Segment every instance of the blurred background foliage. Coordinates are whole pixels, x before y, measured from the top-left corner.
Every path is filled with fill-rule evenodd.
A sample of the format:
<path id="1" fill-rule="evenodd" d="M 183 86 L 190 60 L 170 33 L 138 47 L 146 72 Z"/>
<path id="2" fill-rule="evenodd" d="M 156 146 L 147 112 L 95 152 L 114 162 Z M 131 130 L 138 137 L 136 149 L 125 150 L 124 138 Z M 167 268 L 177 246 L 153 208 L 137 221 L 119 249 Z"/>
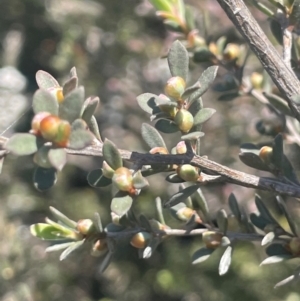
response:
<path id="1" fill-rule="evenodd" d="M 179 300 L 187 301 L 222 300 L 277 300 L 296 301 L 300 299 L 298 284 L 290 285 L 273 291 L 274 284 L 290 274 L 293 267 L 286 263 L 277 265 L 258 267 L 264 255 L 256 246 L 250 243 L 239 243 L 235 251 L 230 272 L 221 278 L 218 274 L 218 251 L 208 261 L 196 266 L 191 266 L 191 255 L 201 242 L 199 238 L 172 238 L 164 242 L 149 260 L 138 259 L 137 251 L 125 241 L 120 245 L 112 263 L 103 275 L 99 273 L 100 259 L 92 257 L 85 251 L 77 252 L 65 261 L 59 262 L 57 253 L 45 254 L 47 244 L 30 236 L 28 225 L 42 221 L 49 213 L 48 206 L 54 206 L 73 219 L 91 218 L 95 211 L 100 213 L 104 222 L 110 222 L 109 209 L 110 189 L 97 190 L 88 186 L 86 179 L 87 172 L 102 165 L 100 159 L 70 157 L 70 163 L 59 176 L 57 186 L 45 193 L 37 192 L 32 185 L 33 165 L 32 158 L 9 156 L 5 162 L 0 179 L 1 202 L 0 219 L 0 301 L 63 300 L 97 300 L 101 301 L 118 300 Z M 164 57 L 176 34 L 168 32 L 147 1 L 94 0 L 1 0 L 0 7 L 0 130 L 2 131 L 25 112 L 15 127 L 18 131 L 28 131 L 32 114 L 30 109 L 32 93 L 36 90 L 35 73 L 40 69 L 47 71 L 63 82 L 72 66 L 76 66 L 81 83 L 85 86 L 87 95 L 99 95 L 102 101 L 96 116 L 103 136 L 113 140 L 120 148 L 148 151 L 140 136 L 141 123 L 147 118 L 137 105 L 135 97 L 143 92 L 162 93 L 164 84 L 170 76 Z M 261 105 L 251 99 L 236 99 L 232 102 L 217 102 L 218 93 L 209 92 L 204 97 L 204 105 L 218 109 L 217 113 L 204 127 L 205 134 L 201 153 L 222 164 L 251 173 L 255 172 L 238 161 L 238 155 L 240 142 L 259 142 L 260 137 L 255 128 L 255 124 L 263 112 Z M 241 39 L 215 1 L 200 1 L 192 0 L 187 2 L 193 5 L 199 24 L 206 18 L 210 17 L 209 36 L 215 40 L 224 34 L 230 42 L 241 43 Z M 246 210 L 254 211 L 253 196 L 255 191 L 227 184 L 204 188 L 204 193 L 213 212 L 222 207 L 227 209 L 227 196 L 233 191 Z M 145 213 L 149 218 L 155 214 L 154 199 L 160 195 L 164 201 L 171 192 L 176 192 L 176 185 L 166 187 L 163 175 L 150 176 L 150 189 L 142 194 L 135 206 L 136 211 Z M 191 83 L 197 79 L 206 66 L 191 63 Z M 269 28 L 266 17 L 254 10 L 256 17 L 268 34 Z M 256 59 L 251 56 L 251 69 L 245 72 L 262 71 Z M 177 144 L 177 135 L 167 139 L 169 148 Z M 221 69 L 217 78 L 222 79 L 226 72 Z M 13 130 L 9 129 L 5 134 L 9 136 Z"/>

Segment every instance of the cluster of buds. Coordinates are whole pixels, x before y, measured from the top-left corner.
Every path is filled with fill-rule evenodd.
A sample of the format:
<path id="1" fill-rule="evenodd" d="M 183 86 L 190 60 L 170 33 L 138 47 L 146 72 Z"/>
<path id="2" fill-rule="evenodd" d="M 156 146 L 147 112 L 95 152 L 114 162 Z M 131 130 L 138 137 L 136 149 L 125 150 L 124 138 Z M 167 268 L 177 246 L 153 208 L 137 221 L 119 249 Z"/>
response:
<path id="1" fill-rule="evenodd" d="M 69 122 L 65 120 L 60 119 L 58 116 L 52 115 L 48 112 L 38 112 L 34 117 L 31 124 L 31 133 L 38 136 L 42 136 L 45 140 L 53 143 L 57 146 L 62 147 L 67 147 L 69 139 L 71 132 L 71 126 Z"/>
<path id="2" fill-rule="evenodd" d="M 166 83 L 164 91 L 166 95 L 159 95 L 160 98 L 168 100 L 169 98 L 177 102 L 177 106 L 169 105 L 164 105 L 166 104 L 159 105 L 159 108 L 170 116 L 178 126 L 180 130 L 184 133 L 188 133 L 192 128 L 194 124 L 194 119 L 192 114 L 188 110 L 184 108 L 184 100 L 182 97 L 186 87 L 186 83 L 184 79 L 178 76 L 170 78 Z"/>
<path id="3" fill-rule="evenodd" d="M 197 181 L 199 177 L 199 173 L 200 169 L 189 164 L 184 164 L 178 166 L 176 171 L 178 176 L 184 180 L 186 181 L 195 182 Z M 184 141 L 180 141 L 176 146 L 176 154 L 182 154 L 186 153 L 187 150 L 186 145 Z"/>
<path id="4" fill-rule="evenodd" d="M 215 249 L 219 247 L 221 245 L 222 241 L 223 234 L 219 232 L 211 231 L 206 231 L 208 232 L 204 232 L 202 236 L 202 239 L 206 247 L 206 248 L 211 249 Z"/>

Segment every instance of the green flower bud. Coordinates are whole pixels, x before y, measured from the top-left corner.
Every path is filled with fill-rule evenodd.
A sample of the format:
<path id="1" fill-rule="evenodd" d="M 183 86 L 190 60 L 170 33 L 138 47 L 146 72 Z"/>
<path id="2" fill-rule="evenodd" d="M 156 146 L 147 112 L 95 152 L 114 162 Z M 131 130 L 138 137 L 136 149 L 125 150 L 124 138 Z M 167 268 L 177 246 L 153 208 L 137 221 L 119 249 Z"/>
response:
<path id="1" fill-rule="evenodd" d="M 183 78 L 176 76 L 177 77 L 173 77 L 168 80 L 165 86 L 165 90 L 164 90 L 166 95 L 175 99 L 179 99 L 185 90 L 186 84 L 185 80 Z"/>
<path id="2" fill-rule="evenodd" d="M 185 154 L 187 152 L 187 148 L 185 142 L 186 141 L 180 141 L 176 146 L 176 154 Z"/>
<path id="3" fill-rule="evenodd" d="M 92 220 L 90 219 L 82 219 L 77 222 L 77 227 L 76 227 L 79 232 L 84 235 L 88 235 L 95 232 L 96 230 L 96 229 Z"/>
<path id="4" fill-rule="evenodd" d="M 108 247 L 105 239 L 98 239 L 93 245 L 91 252 L 91 255 L 95 257 L 98 257 L 103 255 L 108 252 Z"/>
<path id="5" fill-rule="evenodd" d="M 198 168 L 195 167 L 189 164 L 185 164 L 179 166 L 176 171 L 179 177 L 186 181 L 196 182 L 199 177 Z"/>
<path id="6" fill-rule="evenodd" d="M 206 246 L 206 248 L 211 249 L 215 249 L 221 245 L 223 235 L 221 233 L 212 231 L 206 231 L 208 232 L 204 232 L 202 236 L 202 239 Z"/>
<path id="7" fill-rule="evenodd" d="M 134 235 L 130 241 L 130 244 L 134 247 L 140 249 L 142 249 L 146 247 L 151 237 L 151 234 L 147 232 L 139 232 Z"/>
<path id="8" fill-rule="evenodd" d="M 228 43 L 226 47 L 223 52 L 223 56 L 224 60 L 230 61 L 236 59 L 240 56 L 240 46 L 238 44 Z"/>
<path id="9" fill-rule="evenodd" d="M 122 191 L 126 191 L 130 193 L 134 190 L 133 184 L 133 180 L 132 173 L 128 168 L 124 167 L 119 167 L 115 172 L 112 179 L 113 183 L 117 186 L 118 189 Z"/>
<path id="10" fill-rule="evenodd" d="M 177 113 L 174 120 L 175 122 L 178 126 L 181 131 L 185 133 L 188 133 L 191 129 L 193 127 L 194 121 L 193 115 L 188 111 L 184 109 L 182 109 L 177 112 Z"/>
<path id="11" fill-rule="evenodd" d="M 107 162 L 105 161 L 103 161 L 102 168 L 103 174 L 105 177 L 110 179 L 114 176 L 115 170 L 111 168 Z"/>
<path id="12" fill-rule="evenodd" d="M 41 135 L 40 130 L 40 124 L 43 119 L 48 116 L 51 115 L 49 112 L 40 112 L 36 114 L 32 120 L 31 125 L 31 133 L 35 135 Z"/>

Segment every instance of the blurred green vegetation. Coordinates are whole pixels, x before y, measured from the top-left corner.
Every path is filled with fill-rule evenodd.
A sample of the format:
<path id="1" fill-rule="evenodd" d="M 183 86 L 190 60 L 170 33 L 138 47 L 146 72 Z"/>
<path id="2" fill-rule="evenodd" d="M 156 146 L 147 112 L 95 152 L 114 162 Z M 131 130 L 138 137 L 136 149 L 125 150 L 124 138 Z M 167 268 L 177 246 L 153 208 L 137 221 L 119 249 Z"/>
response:
<path id="1" fill-rule="evenodd" d="M 258 267 L 264 256 L 255 245 L 248 243 L 238 243 L 229 273 L 222 277 L 218 276 L 219 251 L 208 261 L 196 266 L 191 266 L 191 254 L 201 243 L 199 238 L 172 238 L 164 242 L 149 260 L 138 259 L 137 252 L 125 241 L 120 245 L 111 265 L 103 275 L 99 273 L 99 258 L 91 257 L 87 251 L 77 252 L 64 261 L 59 262 L 57 253 L 46 254 L 44 250 L 48 244 L 30 236 L 28 228 L 30 224 L 42 221 L 49 213 L 48 206 L 54 206 L 73 219 L 90 218 L 96 210 L 100 213 L 104 223 L 110 221 L 109 211 L 110 189 L 95 190 L 87 185 L 86 176 L 88 171 L 101 166 L 101 159 L 70 157 L 70 164 L 59 176 L 57 185 L 48 192 L 40 193 L 35 190 L 32 183 L 33 167 L 32 157 L 17 158 L 10 155 L 5 162 L 0 179 L 0 257 L 0 301 L 63 300 L 133 301 L 138 300 L 190 301 L 273 300 L 300 301 L 298 284 L 290 285 L 276 290 L 272 289 L 275 283 L 291 274 L 293 266 L 286 264 Z M 27 79 L 27 88 L 23 94 L 27 96 L 29 108 L 32 94 L 37 87 L 34 76 L 37 70 L 44 69 L 63 82 L 71 66 L 76 66 L 81 83 L 86 87 L 87 94 L 100 95 L 101 103 L 97 116 L 102 135 L 112 140 L 121 148 L 148 151 L 140 137 L 140 128 L 146 117 L 136 104 L 135 97 L 144 92 L 161 93 L 163 85 L 170 76 L 165 59 L 161 59 L 176 36 L 168 33 L 147 1 L 135 0 L 128 1 L 112 0 L 93 1 L 81 0 L 1 0 L 0 13 L 1 67 L 12 66 L 19 70 Z M 215 102 L 216 95 L 210 93 L 204 96 L 204 102 L 217 109 L 219 115 L 206 125 L 203 152 L 219 162 L 241 170 L 254 172 L 237 162 L 238 147 L 241 142 L 258 140 L 258 135 L 248 120 L 260 115 L 260 107 L 251 100 L 247 102 L 237 100 L 233 103 Z M 226 208 L 227 197 L 233 189 L 245 208 L 252 208 L 253 191 L 242 188 L 227 185 L 203 189 L 213 212 L 222 206 Z M 201 11 L 211 14 L 212 33 L 216 38 L 226 33 L 232 41 L 240 39 L 226 18 L 212 1 L 190 1 Z M 139 202 L 135 205 L 137 212 L 146 212 L 149 218 L 154 214 L 154 198 L 159 195 L 164 199 L 168 197 L 163 175 L 150 177 L 151 189 L 141 195 Z M 27 131 L 32 113 L 28 110 L 17 124 L 18 131 Z M 196 79 L 204 68 L 198 65 L 192 65 L 191 79 Z M 177 137 L 173 136 L 168 142 L 169 147 L 173 147 Z M 241 113 L 247 111 L 247 118 Z"/>

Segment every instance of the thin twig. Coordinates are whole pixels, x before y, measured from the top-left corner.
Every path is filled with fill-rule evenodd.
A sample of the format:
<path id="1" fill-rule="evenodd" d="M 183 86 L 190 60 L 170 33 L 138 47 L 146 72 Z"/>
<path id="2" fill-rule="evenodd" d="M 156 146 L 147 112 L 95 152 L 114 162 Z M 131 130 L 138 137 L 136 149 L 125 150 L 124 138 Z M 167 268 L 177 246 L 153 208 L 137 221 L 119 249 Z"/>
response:
<path id="1" fill-rule="evenodd" d="M 252 50 L 258 58 L 264 68 L 268 73 L 279 90 L 283 95 L 295 117 L 300 122 L 300 110 L 292 100 L 292 96 L 300 93 L 300 83 L 293 71 L 289 68 L 287 66 L 279 54 L 269 40 L 242 0 L 217 0 L 218 2 L 235 26 L 246 40 Z"/>
<path id="2" fill-rule="evenodd" d="M 300 197 L 300 186 L 292 185 L 288 184 L 276 179 L 263 177 L 259 177 L 232 169 L 200 156 L 191 154 L 175 155 L 146 154 L 119 149 L 122 159 L 131 161 L 138 166 L 145 165 L 166 164 L 164 165 L 177 164 L 191 164 L 199 168 L 203 171 L 216 176 L 222 176 L 224 182 L 231 183 L 246 187 L 273 192 L 278 194 L 296 197 Z M 102 147 L 103 143 L 96 140 L 92 145 L 80 150 L 66 149 L 67 153 L 77 155 L 94 156 L 103 157 Z M 0 135 L 0 150 L 8 139 Z M 214 176 L 211 180 L 212 182 L 220 180 Z"/>

